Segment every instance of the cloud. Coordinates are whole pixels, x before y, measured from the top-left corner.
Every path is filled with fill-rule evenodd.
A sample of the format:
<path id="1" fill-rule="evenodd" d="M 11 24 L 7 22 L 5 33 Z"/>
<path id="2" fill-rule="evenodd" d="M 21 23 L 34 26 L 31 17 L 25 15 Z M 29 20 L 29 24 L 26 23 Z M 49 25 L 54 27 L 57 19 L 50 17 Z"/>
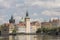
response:
<path id="1" fill-rule="evenodd" d="M 0 5 L 2 8 L 3 6 L 5 10 L 5 7 L 7 9 L 11 8 L 13 5 L 14 4 L 15 6 L 15 1 L 13 0 L 0 0 Z"/>
<path id="2" fill-rule="evenodd" d="M 32 19 L 34 20 L 39 20 L 39 21 L 42 21 L 43 20 L 43 18 L 40 19 L 39 17 L 42 17 L 43 16 L 43 17 L 50 16 L 52 17 L 52 16 L 60 16 L 60 0 L 0 0 L 0 14 L 5 15 L 6 16 L 7 15 L 13 14 L 16 20 L 16 21 L 19 21 L 21 19 L 21 15 L 23 17 L 25 16 L 26 10 L 28 10 L 31 16 Z M 9 19 L 9 17 L 7 18 L 7 17 L 1 17 L 0 19 L 3 20 L 3 21 L 0 22 L 3 23 L 3 21 L 6 21 L 6 19 Z M 38 14 L 40 14 L 39 16 Z M 3 19 L 1 19 L 1 18 L 3 18 Z M 4 18 L 5 20 L 3 20 Z M 42 15 L 45 15 L 45 16 Z M 37 13 L 39 13 L 37 14 Z M 15 11 L 14 10 L 15 10 Z M 32 14 L 33 13 L 33 14 Z M 42 14 L 41 14 L 42 13 Z M 34 18 L 34 19 L 33 19 Z"/>
<path id="3" fill-rule="evenodd" d="M 13 15 L 13 16 L 17 16 L 17 15 L 16 11 Z"/>
<path id="4" fill-rule="evenodd" d="M 5 21 L 6 16 L 7 15 L 0 15 L 0 24 L 7 23 L 6 19 Z"/>
<path id="5" fill-rule="evenodd" d="M 32 6 L 36 5 L 48 8 L 51 8 L 60 7 L 60 3 L 56 2 L 52 2 L 50 1 L 46 2 L 42 1 L 37 1 L 33 3 L 32 2 Z"/>
<path id="6" fill-rule="evenodd" d="M 52 16 L 51 21 L 54 19 L 55 20 L 60 18 L 57 17 L 53 17 Z"/>
<path id="7" fill-rule="evenodd" d="M 24 4 L 27 6 L 25 7 L 30 7 L 36 5 L 38 5 L 40 7 L 51 8 L 60 7 L 60 3 L 59 0 L 26 0 Z"/>
<path id="8" fill-rule="evenodd" d="M 56 1 L 54 0 L 39 0 L 42 1 L 46 1 L 44 2 L 49 1 Z"/>
<path id="9" fill-rule="evenodd" d="M 17 24 L 18 22 L 19 24 L 19 22 L 21 18 L 20 16 L 15 16 L 14 18 Z"/>
<path id="10" fill-rule="evenodd" d="M 0 0 L 0 24 L 8 22 L 9 18 L 9 16 L 7 15 L 13 14 L 14 11 L 12 10 L 16 10 L 12 8 L 14 8 L 16 3 L 15 4 L 15 0 Z"/>
<path id="11" fill-rule="evenodd" d="M 2 6 L 6 8 L 9 8 L 10 6 L 11 5 L 7 2 L 3 0 L 2 3 L 0 0 L 0 6 Z"/>
<path id="12" fill-rule="evenodd" d="M 53 8 L 47 10 L 49 10 L 59 12 L 60 12 L 60 7 L 56 7 L 58 8 Z"/>
<path id="13" fill-rule="evenodd" d="M 3 20 L 4 20 L 4 19 L 0 17 L 0 21 Z"/>
<path id="14" fill-rule="evenodd" d="M 33 13 L 33 16 L 38 16 L 38 14 L 37 13 Z"/>
<path id="15" fill-rule="evenodd" d="M 21 4 L 17 3 L 16 6 L 16 8 L 20 8 L 21 7 L 25 5 L 23 4 Z"/>
<path id="16" fill-rule="evenodd" d="M 45 11 L 43 11 L 42 13 L 43 15 L 52 16 L 50 17 L 55 16 L 60 16 L 60 12 L 53 11 L 47 10 Z"/>
<path id="17" fill-rule="evenodd" d="M 15 16 L 15 20 L 16 19 L 18 20 L 22 18 L 19 16 Z"/>
<path id="18" fill-rule="evenodd" d="M 43 22 L 45 20 L 43 18 L 39 18 L 33 19 L 34 18 L 30 19 L 31 23 L 32 21 L 36 21 Z"/>

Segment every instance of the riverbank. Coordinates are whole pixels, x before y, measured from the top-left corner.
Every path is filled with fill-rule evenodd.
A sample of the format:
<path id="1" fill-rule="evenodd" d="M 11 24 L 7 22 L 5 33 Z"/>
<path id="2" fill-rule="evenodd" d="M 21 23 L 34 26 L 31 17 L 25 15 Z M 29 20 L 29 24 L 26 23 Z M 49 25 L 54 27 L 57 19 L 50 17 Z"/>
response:
<path id="1" fill-rule="evenodd" d="M 60 33 L 11 33 L 8 35 L 60 35 Z"/>
<path id="2" fill-rule="evenodd" d="M 8 35 L 37 35 L 37 33 L 11 33 Z"/>

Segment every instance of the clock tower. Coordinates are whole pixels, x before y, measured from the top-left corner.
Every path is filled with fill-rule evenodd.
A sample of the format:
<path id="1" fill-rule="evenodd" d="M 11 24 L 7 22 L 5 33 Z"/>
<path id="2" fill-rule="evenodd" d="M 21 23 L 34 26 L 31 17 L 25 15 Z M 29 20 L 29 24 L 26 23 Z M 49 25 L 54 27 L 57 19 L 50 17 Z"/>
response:
<path id="1" fill-rule="evenodd" d="M 30 29 L 30 19 L 27 11 L 26 13 L 25 22 L 26 26 L 25 24 L 26 29 L 26 33 L 30 33 L 31 32 Z"/>

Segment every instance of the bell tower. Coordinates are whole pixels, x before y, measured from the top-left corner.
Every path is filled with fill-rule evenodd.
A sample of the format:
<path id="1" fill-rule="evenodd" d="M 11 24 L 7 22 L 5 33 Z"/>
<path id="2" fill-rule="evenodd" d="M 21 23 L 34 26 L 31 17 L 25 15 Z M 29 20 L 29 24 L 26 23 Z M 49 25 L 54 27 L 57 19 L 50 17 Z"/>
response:
<path id="1" fill-rule="evenodd" d="M 26 13 L 25 22 L 26 26 L 25 24 L 26 29 L 26 33 L 30 33 L 30 19 L 27 11 Z"/>

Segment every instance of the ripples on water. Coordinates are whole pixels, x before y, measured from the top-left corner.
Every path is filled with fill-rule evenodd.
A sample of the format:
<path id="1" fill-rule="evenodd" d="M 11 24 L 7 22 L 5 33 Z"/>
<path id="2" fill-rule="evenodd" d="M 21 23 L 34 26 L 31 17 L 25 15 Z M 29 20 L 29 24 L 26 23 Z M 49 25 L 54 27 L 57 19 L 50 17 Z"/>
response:
<path id="1" fill-rule="evenodd" d="M 0 40 L 60 40 L 60 36 L 56 36 L 44 35 L 18 35 L 14 36 L 10 35 L 11 36 L 3 37 L 4 38 L 0 37 Z"/>

